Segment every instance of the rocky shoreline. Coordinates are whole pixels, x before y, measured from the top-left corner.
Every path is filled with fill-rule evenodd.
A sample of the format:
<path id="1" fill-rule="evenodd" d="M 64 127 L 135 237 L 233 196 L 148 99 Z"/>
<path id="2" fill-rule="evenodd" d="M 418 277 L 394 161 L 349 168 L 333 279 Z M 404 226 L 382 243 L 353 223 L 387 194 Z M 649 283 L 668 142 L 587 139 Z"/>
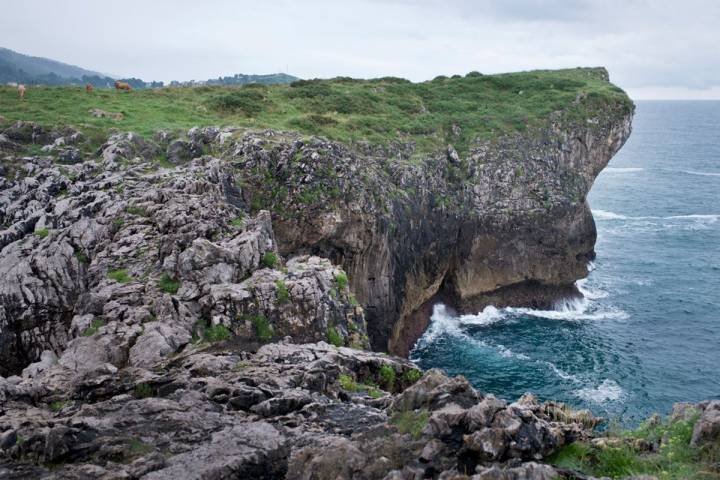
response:
<path id="1" fill-rule="evenodd" d="M 114 132 L 96 149 L 82 132 L 68 127 L 48 129 L 31 122 L 18 122 L 0 131 L 0 419 L 0 478 L 59 478 L 458 479 L 589 478 L 577 470 L 550 464 L 551 455 L 576 442 L 593 442 L 600 419 L 553 402 L 541 403 L 529 393 L 512 404 L 476 390 L 462 377 L 450 378 L 438 370 L 422 372 L 404 356 L 426 327 L 431 304 L 440 297 L 470 311 L 487 304 L 543 306 L 574 292 L 573 281 L 586 275 L 586 262 L 594 256 L 595 227 L 585 197 L 594 179 L 630 134 L 631 112 L 621 110 L 577 123 L 553 116 L 543 129 L 477 146 L 462 159 L 452 147 L 418 165 L 406 145 L 383 148 L 362 144 L 350 146 L 288 132 L 196 127 L 181 135 L 160 131 L 152 138 Z M 718 403 L 695 406 L 700 415 L 693 441 L 701 445 L 718 441 Z"/>

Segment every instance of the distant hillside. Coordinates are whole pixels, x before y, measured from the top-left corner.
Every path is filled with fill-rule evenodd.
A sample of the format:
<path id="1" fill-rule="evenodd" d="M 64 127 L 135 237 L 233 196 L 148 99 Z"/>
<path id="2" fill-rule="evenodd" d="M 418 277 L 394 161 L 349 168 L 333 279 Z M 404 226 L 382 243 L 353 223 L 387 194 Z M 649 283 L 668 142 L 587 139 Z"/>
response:
<path id="1" fill-rule="evenodd" d="M 93 76 L 106 77 L 103 74 L 53 60 L 41 57 L 36 57 L 23 54 L 4 48 L 0 47 L 0 61 L 7 65 L 11 65 L 15 69 L 24 73 L 32 77 L 41 77 L 51 75 L 69 79 L 78 79 L 84 76 L 92 77 Z"/>
<path id="2" fill-rule="evenodd" d="M 0 47 L 0 84 L 11 83 L 21 83 L 31 85 L 47 85 L 51 86 L 91 84 L 100 88 L 111 88 L 116 79 L 99 73 L 46 58 L 29 56 L 4 48 Z M 172 81 L 169 86 L 226 85 L 242 85 L 251 83 L 266 84 L 289 84 L 299 78 L 283 73 L 260 75 L 237 74 L 204 81 Z M 164 87 L 164 83 L 160 81 L 147 82 L 138 78 L 121 78 L 136 89 Z"/>

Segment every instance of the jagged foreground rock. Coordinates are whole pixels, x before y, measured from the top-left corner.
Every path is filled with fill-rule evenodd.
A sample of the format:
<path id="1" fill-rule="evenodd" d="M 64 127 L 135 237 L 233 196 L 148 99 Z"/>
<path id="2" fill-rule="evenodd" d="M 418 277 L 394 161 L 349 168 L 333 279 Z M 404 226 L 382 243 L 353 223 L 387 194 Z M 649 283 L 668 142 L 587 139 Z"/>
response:
<path id="1" fill-rule="evenodd" d="M 151 369 L 130 366 L 120 369 L 107 365 L 79 374 L 60 363 L 47 362 L 20 378 L 14 377 L 0 382 L 3 414 L 0 418 L 0 475 L 4 478 L 120 478 L 174 479 L 183 478 L 331 479 L 344 478 L 467 478 L 458 474 L 481 472 L 472 478 L 550 478 L 556 474 L 551 467 L 535 463 L 567 441 L 585 437 L 587 432 L 581 422 L 556 422 L 553 406 L 539 404 L 530 396 L 512 404 L 476 392 L 463 377 L 449 378 L 434 369 L 418 379 L 412 364 L 398 358 L 320 343 L 300 345 L 276 343 L 261 347 L 254 355 L 228 346 L 197 345 Z M 396 394 L 365 386 L 372 383 Z"/>

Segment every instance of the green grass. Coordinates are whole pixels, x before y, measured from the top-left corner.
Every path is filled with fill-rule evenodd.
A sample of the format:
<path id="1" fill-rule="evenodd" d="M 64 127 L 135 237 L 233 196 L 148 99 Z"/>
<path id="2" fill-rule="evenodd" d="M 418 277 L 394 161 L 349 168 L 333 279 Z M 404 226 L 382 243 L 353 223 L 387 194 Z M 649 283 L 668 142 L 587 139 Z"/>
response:
<path id="1" fill-rule="evenodd" d="M 328 327 L 327 332 L 327 338 L 328 342 L 336 347 L 340 347 L 344 345 L 344 339 L 342 335 L 338 331 L 335 327 Z"/>
<path id="2" fill-rule="evenodd" d="M 107 276 L 111 279 L 116 281 L 120 283 L 127 283 L 133 280 L 131 276 L 128 273 L 126 269 L 119 269 L 108 272 Z"/>
<path id="3" fill-rule="evenodd" d="M 652 475 L 662 480 L 699 479 L 720 479 L 720 472 L 712 470 L 711 466 L 720 460 L 720 449 L 697 449 L 690 446 L 693 427 L 699 415 L 694 415 L 688 420 L 677 420 L 672 422 L 668 419 L 659 423 L 644 423 L 636 430 L 620 432 L 609 437 L 613 443 L 603 447 L 595 446 L 582 442 L 570 443 L 546 460 L 550 463 L 596 476 L 606 476 L 612 478 L 621 478 L 632 475 Z M 635 448 L 634 444 L 638 439 L 654 443 L 662 441 L 659 451 L 654 453 L 640 451 Z"/>
<path id="4" fill-rule="evenodd" d="M 158 282 L 158 287 L 163 291 L 172 295 L 176 294 L 181 284 L 179 280 L 174 279 L 165 273 L 161 277 Z"/>
<path id="5" fill-rule="evenodd" d="M 99 318 L 95 318 L 87 328 L 82 332 L 81 331 L 81 336 L 88 337 L 95 335 L 102 326 L 106 325 L 105 319 Z"/>
<path id="6" fill-rule="evenodd" d="M 266 251 L 268 252 L 265 252 L 261 260 L 263 266 L 267 267 L 268 268 L 273 268 L 277 265 L 278 261 L 278 257 L 275 253 L 271 251 Z"/>
<path id="7" fill-rule="evenodd" d="M 347 391 L 352 392 L 356 392 L 359 390 L 359 386 L 353 378 L 353 377 L 347 374 L 339 374 L 339 382 L 342 388 Z"/>
<path id="8" fill-rule="evenodd" d="M 153 447 L 149 445 L 138 439 L 133 438 L 129 440 L 128 445 L 128 452 L 130 456 L 138 456 L 146 454 L 152 451 Z"/>
<path id="9" fill-rule="evenodd" d="M 244 218 L 240 217 L 236 217 L 229 222 L 229 225 L 236 228 L 243 228 L 245 224 L 245 222 Z"/>
<path id="10" fill-rule="evenodd" d="M 214 343 L 227 340 L 231 337 L 231 333 L 229 329 L 222 324 L 218 324 L 206 328 L 203 332 L 203 339 L 209 343 Z"/>
<path id="11" fill-rule="evenodd" d="M 85 264 L 85 265 L 89 263 L 89 259 L 87 255 L 82 251 L 78 249 L 74 250 L 74 255 L 80 264 Z"/>
<path id="12" fill-rule="evenodd" d="M 125 93 L 107 89 L 97 89 L 93 95 L 87 95 L 82 87 L 30 87 L 25 101 L 18 101 L 15 88 L 0 86 L 0 104 L 7 120 L 34 120 L 46 126 L 71 125 L 81 129 L 96 145 L 111 128 L 136 132 L 147 137 L 160 128 L 171 131 L 184 130 L 196 125 L 234 125 L 242 127 L 291 130 L 310 135 L 321 135 L 333 140 L 348 142 L 364 140 L 385 145 L 397 140 L 415 142 L 420 152 L 442 149 L 450 142 L 462 153 L 476 138 L 487 140 L 501 135 L 525 130 L 546 121 L 550 113 L 561 110 L 570 119 L 583 119 L 599 110 L 627 112 L 633 107 L 624 91 L 604 80 L 602 70 L 585 68 L 548 71 L 533 71 L 491 75 L 470 75 L 454 78 L 441 77 L 418 84 L 395 78 L 360 80 L 342 78 L 296 82 L 290 85 L 230 87 L 211 86 L 141 90 Z M 92 108 L 123 113 L 123 120 L 92 117 L 87 111 Z M 582 102 L 574 102 L 579 95 L 584 96 Z"/>
<path id="13" fill-rule="evenodd" d="M 423 374 L 420 370 L 412 368 L 414 369 L 407 370 L 403 375 L 403 379 L 404 383 L 409 384 L 407 385 L 413 384 L 422 378 Z"/>
<path id="14" fill-rule="evenodd" d="M 62 411 L 65 406 L 70 402 L 67 401 L 55 401 L 50 404 L 49 407 L 53 412 L 58 412 Z"/>
<path id="15" fill-rule="evenodd" d="M 289 292 L 287 287 L 283 280 L 276 280 L 276 296 L 278 305 L 284 304 L 289 302 Z"/>
<path id="16" fill-rule="evenodd" d="M 139 216 L 145 217 L 148 215 L 145 209 L 141 207 L 133 206 L 129 206 L 125 209 L 129 214 Z"/>
<path id="17" fill-rule="evenodd" d="M 272 327 L 265 316 L 258 314 L 250 316 L 250 320 L 252 324 L 255 331 L 256 336 L 260 342 L 265 343 L 269 342 L 272 338 L 274 334 L 273 328 Z"/>
<path id="18" fill-rule="evenodd" d="M 138 399 L 142 399 L 152 397 L 155 395 L 155 391 L 153 389 L 148 383 L 143 383 L 136 385 L 133 392 L 133 396 Z"/>
<path id="19" fill-rule="evenodd" d="M 339 272 L 334 278 L 336 283 L 339 291 L 344 291 L 346 287 L 347 289 L 348 283 L 348 279 L 347 275 L 343 272 Z"/>
<path id="20" fill-rule="evenodd" d="M 394 387 L 396 377 L 396 373 L 394 369 L 390 366 L 384 363 L 379 370 L 379 375 L 381 383 L 387 389 L 391 391 Z"/>
<path id="21" fill-rule="evenodd" d="M 422 431 L 428 422 L 429 416 L 428 412 L 424 410 L 420 410 L 418 411 L 412 411 L 398 412 L 393 415 L 390 420 L 390 423 L 396 426 L 401 433 L 406 434 L 410 434 L 416 441 L 422 436 Z"/>
<path id="22" fill-rule="evenodd" d="M 46 237 L 49 235 L 49 229 L 47 228 L 38 228 L 40 229 L 36 229 L 34 232 L 35 235 L 41 238 L 45 238 Z"/>

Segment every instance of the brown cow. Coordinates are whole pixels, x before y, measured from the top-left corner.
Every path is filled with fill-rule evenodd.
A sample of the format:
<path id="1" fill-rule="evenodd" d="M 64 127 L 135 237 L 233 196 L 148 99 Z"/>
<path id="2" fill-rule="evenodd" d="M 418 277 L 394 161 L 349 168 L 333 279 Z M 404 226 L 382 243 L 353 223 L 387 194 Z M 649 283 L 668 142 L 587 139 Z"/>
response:
<path id="1" fill-rule="evenodd" d="M 115 85 L 114 83 L 116 89 L 119 90 L 131 91 L 132 89 L 131 87 L 127 82 L 115 81 Z"/>
<path id="2" fill-rule="evenodd" d="M 26 88 L 25 85 L 21 84 L 19 84 L 17 88 L 18 88 L 18 92 L 20 100 L 23 100 L 26 92 Z"/>
<path id="3" fill-rule="evenodd" d="M 94 89 L 93 85 L 91 84 L 86 84 L 86 91 L 88 94 L 92 94 Z"/>

